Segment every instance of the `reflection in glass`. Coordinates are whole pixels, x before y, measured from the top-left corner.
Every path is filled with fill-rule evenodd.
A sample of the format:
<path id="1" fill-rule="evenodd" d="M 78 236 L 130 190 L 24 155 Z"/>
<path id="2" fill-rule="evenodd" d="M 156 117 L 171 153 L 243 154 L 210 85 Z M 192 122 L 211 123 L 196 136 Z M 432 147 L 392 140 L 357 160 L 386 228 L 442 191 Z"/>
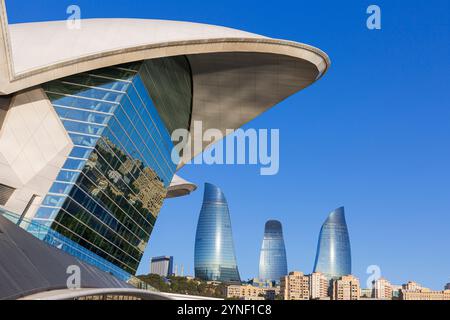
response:
<path id="1" fill-rule="evenodd" d="M 54 107 L 74 146 L 69 156 L 34 217 L 71 241 L 76 243 L 93 254 L 132 275 L 136 272 L 177 165 L 171 158 L 172 144 L 170 133 L 158 111 L 168 110 L 185 120 L 191 116 L 191 75 L 180 72 L 190 72 L 188 67 L 180 68 L 180 63 L 188 64 L 186 57 L 173 57 L 176 63 L 166 62 L 166 66 L 175 68 L 158 69 L 166 75 L 148 74 L 148 66 L 153 62 L 139 62 L 101 69 L 71 76 L 44 84 L 43 88 Z M 179 96 L 180 92 L 188 96 L 171 100 L 170 95 Z M 156 102 L 164 105 L 156 106 L 152 96 L 163 97 Z M 148 78 L 157 83 L 149 87 Z M 171 115 L 165 114 L 164 119 L 169 119 Z"/>

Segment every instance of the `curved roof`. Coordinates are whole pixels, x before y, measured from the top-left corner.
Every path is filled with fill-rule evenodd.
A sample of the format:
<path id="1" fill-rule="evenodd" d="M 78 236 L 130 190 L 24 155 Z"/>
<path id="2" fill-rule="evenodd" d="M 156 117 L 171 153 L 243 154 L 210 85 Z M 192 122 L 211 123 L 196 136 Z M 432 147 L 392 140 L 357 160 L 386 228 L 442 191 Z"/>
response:
<path id="1" fill-rule="evenodd" d="M 19 74 L 36 69 L 40 67 L 49 66 L 65 61 L 71 61 L 97 54 L 130 48 L 160 44 L 227 38 L 239 38 L 260 39 L 264 37 L 249 33 L 228 28 L 195 23 L 159 20 L 133 19 L 87 19 L 81 21 L 81 29 L 68 29 L 66 21 L 58 21 L 16 24 L 10 25 L 11 47 L 15 72 Z M 34 54 L 30 55 L 26 49 L 32 49 Z M 32 38 L 33 34 L 40 35 Z"/>
<path id="2" fill-rule="evenodd" d="M 69 29 L 66 21 L 29 23 L 8 25 L 4 0 L 0 0 L 0 94 L 8 94 L 66 76 L 122 63 L 169 56 L 186 55 L 191 65 L 193 84 L 193 103 L 191 126 L 196 121 L 203 121 L 203 131 L 209 128 L 219 129 L 225 136 L 227 129 L 237 129 L 274 105 L 318 80 L 327 70 L 330 64 L 328 56 L 320 50 L 311 46 L 290 41 L 269 38 L 251 33 L 223 27 L 187 22 L 135 19 L 93 19 L 81 20 L 81 29 Z M 194 149 L 182 159 L 179 168 L 205 149 L 211 142 L 205 141 L 201 148 Z"/>
<path id="3" fill-rule="evenodd" d="M 166 56 L 220 52 L 247 52 L 285 55 L 308 60 L 315 64 L 321 75 L 325 72 L 330 62 L 326 54 L 320 50 L 308 45 L 282 40 L 273 39 L 251 33 L 223 27 L 196 23 L 159 20 L 133 19 L 83 19 L 79 29 L 70 29 L 65 21 L 38 22 L 6 25 L 6 13 L 3 9 L 2 25 L 6 59 L 10 70 L 9 86 L 2 86 L 1 91 L 7 94 L 47 81 L 88 70 L 127 62 Z"/>

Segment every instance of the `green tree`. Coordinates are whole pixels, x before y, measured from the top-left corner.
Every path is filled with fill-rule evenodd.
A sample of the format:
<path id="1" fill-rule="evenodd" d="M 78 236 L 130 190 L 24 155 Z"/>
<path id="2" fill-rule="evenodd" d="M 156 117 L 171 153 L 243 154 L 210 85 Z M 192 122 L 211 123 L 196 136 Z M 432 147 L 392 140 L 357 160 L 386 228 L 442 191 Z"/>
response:
<path id="1" fill-rule="evenodd" d="M 150 274 L 143 276 L 138 276 L 138 278 L 147 283 L 161 292 L 165 292 L 183 294 L 199 296 L 214 297 L 219 298 L 225 298 L 226 294 L 226 285 L 222 283 L 218 284 L 209 284 L 205 281 L 197 279 L 189 279 L 185 277 L 171 276 L 167 279 L 155 274 Z"/>
<path id="2" fill-rule="evenodd" d="M 170 285 L 163 280 L 165 279 L 159 276 L 160 275 L 152 274 L 147 274 L 149 275 L 144 275 L 138 276 L 139 279 L 147 283 L 156 289 L 162 292 L 171 292 L 170 287 Z"/>

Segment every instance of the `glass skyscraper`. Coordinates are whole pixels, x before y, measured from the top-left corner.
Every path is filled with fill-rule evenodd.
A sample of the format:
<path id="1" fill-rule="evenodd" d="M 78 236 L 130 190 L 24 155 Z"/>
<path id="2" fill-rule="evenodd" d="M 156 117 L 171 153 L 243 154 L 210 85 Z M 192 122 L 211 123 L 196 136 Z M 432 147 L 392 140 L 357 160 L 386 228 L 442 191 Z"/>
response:
<path id="1" fill-rule="evenodd" d="M 44 84 L 43 88 L 73 143 L 73 150 L 32 220 L 46 225 L 68 239 L 80 245 L 77 249 L 91 253 L 95 265 L 103 269 L 109 263 L 107 270 L 123 278 L 122 274 L 117 274 L 115 266 L 131 274 L 135 274 L 177 165 L 171 158 L 173 145 L 170 135 L 175 128 L 188 128 L 191 109 L 191 77 L 187 59 L 180 57 L 157 59 L 110 67 L 79 74 Z M 47 234 L 40 229 L 38 237 L 49 242 Z M 29 232 L 38 232 L 30 225 Z"/>
<path id="2" fill-rule="evenodd" d="M 338 278 L 342 276 L 351 274 L 351 252 L 349 236 L 345 216 L 344 207 L 341 207 L 330 213 L 330 214 L 322 226 L 320 231 L 314 268 L 314 272 L 322 272 L 329 280 Z"/>
<path id="3" fill-rule="evenodd" d="M 276 220 L 268 220 L 265 225 L 264 236 L 260 253 L 259 272 L 259 280 L 266 282 L 279 282 L 280 278 L 288 274 L 286 253 L 281 223 Z"/>
<path id="4" fill-rule="evenodd" d="M 222 191 L 217 187 L 206 182 L 205 186 L 203 202 L 198 221 L 195 242 L 195 253 L 194 257 L 195 263 L 195 276 L 201 279 L 210 281 L 233 282 L 240 282 L 240 278 L 236 261 L 233 241 L 231 224 L 229 211 L 226 199 Z"/>

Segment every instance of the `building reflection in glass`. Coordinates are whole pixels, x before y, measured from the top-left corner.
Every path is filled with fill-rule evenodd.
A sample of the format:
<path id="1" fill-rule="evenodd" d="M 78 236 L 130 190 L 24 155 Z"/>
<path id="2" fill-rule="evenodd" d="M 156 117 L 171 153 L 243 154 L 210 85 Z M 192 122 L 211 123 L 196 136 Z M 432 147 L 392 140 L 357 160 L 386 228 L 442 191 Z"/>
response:
<path id="1" fill-rule="evenodd" d="M 34 217 L 35 221 L 50 227 L 90 252 L 131 274 L 135 274 L 176 168 L 171 156 L 173 145 L 170 135 L 175 128 L 188 128 L 191 109 L 191 77 L 187 59 L 182 56 L 150 60 L 95 70 L 46 83 L 43 88 L 74 145 L 73 150 Z M 172 117 L 165 113 L 176 112 L 176 116 Z M 47 239 L 43 233 L 40 238 Z"/>

